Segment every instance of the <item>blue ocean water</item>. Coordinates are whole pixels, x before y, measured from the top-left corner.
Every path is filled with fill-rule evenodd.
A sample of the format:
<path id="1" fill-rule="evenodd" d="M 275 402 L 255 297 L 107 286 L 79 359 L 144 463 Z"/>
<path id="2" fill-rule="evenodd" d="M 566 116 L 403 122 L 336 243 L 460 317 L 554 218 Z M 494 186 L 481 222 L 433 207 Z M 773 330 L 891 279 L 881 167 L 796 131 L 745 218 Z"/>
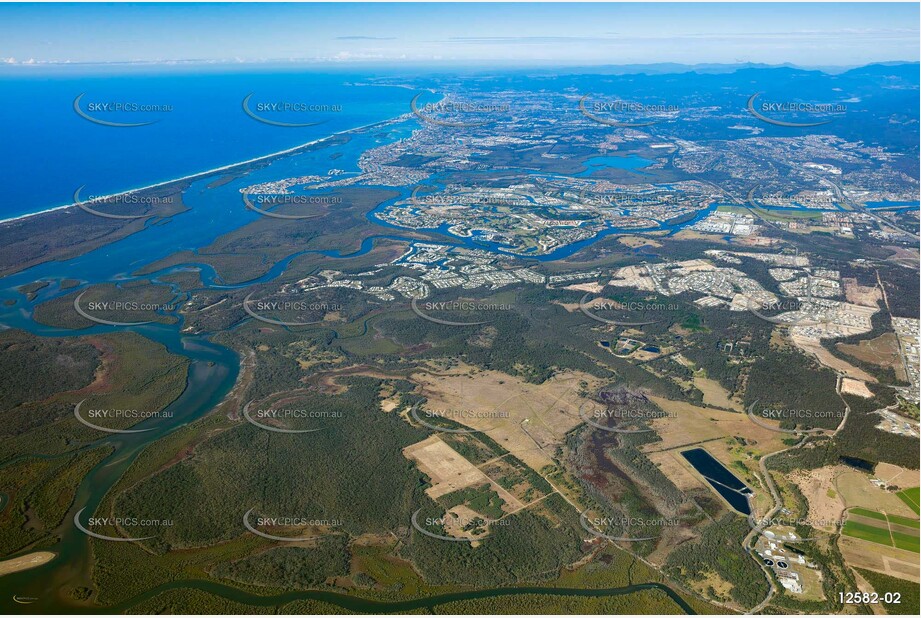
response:
<path id="1" fill-rule="evenodd" d="M 917 209 L 921 204 L 917 201 L 912 202 L 910 201 L 901 202 L 897 201 L 882 201 L 878 202 L 866 202 L 866 208 L 873 210 L 898 210 Z"/>
<path id="2" fill-rule="evenodd" d="M 80 196 L 109 194 L 177 178 L 290 148 L 340 131 L 407 114 L 413 92 L 404 88 L 369 85 L 370 76 L 345 72 L 324 72 L 266 67 L 259 69 L 124 69 L 116 74 L 86 67 L 19 67 L 0 69 L 0 133 L 5 137 L 1 161 L 6 199 L 0 203 L 0 219 L 71 203 L 76 188 L 86 185 Z M 305 127 L 282 127 L 258 122 L 243 112 L 243 98 L 252 93 L 248 109 L 269 120 L 292 123 L 320 123 Z M 83 93 L 78 107 L 93 118 L 119 123 L 157 122 L 140 127 L 112 127 L 93 123 L 74 112 L 74 100 Z M 106 111 L 105 104 L 155 106 L 155 111 Z M 286 112 L 271 110 L 273 103 L 296 108 Z"/>

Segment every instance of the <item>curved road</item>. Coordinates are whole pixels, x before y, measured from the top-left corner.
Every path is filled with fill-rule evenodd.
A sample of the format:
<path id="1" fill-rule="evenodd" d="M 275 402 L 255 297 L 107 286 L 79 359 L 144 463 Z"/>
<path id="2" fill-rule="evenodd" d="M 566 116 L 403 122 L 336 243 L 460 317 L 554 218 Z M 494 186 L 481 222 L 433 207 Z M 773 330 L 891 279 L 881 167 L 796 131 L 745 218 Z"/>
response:
<path id="1" fill-rule="evenodd" d="M 763 519 L 770 519 L 783 507 L 782 498 L 767 467 L 767 460 L 777 455 L 802 447 L 808 435 L 803 435 L 798 443 L 786 449 L 779 450 L 761 458 L 759 465 L 761 474 L 774 502 L 774 506 L 767 512 Z M 752 614 L 760 614 L 778 591 L 772 573 L 756 553 L 753 546 L 753 541 L 760 533 L 754 529 L 742 540 L 742 547 L 758 561 L 768 581 L 770 587 L 767 596 L 756 606 L 745 613 Z M 835 437 L 845 425 L 849 416 L 851 409 L 841 394 L 841 387 L 843 374 L 837 373 L 836 392 L 844 404 L 845 408 L 845 414 L 837 428 L 829 436 Z"/>

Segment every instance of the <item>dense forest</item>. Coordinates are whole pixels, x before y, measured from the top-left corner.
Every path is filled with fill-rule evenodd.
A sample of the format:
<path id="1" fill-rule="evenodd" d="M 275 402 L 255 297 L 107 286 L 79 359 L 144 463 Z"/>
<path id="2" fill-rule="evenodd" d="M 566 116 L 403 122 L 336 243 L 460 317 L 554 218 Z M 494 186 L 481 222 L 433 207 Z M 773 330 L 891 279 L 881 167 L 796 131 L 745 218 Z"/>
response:
<path id="1" fill-rule="evenodd" d="M 705 580 L 709 573 L 716 573 L 720 578 L 733 584 L 729 594 L 732 601 L 744 607 L 752 607 L 758 604 L 768 593 L 768 583 L 763 572 L 756 561 L 741 547 L 740 541 L 751 530 L 744 518 L 729 514 L 705 528 L 700 539 L 686 543 L 675 549 L 669 556 L 665 566 L 666 571 L 676 579 L 697 582 Z"/>
<path id="2" fill-rule="evenodd" d="M 215 577 L 221 579 L 227 579 L 247 584 L 289 589 L 307 589 L 324 583 L 327 578 L 348 574 L 350 569 L 350 555 L 348 550 L 346 537 L 339 535 L 324 538 L 316 543 L 316 547 L 276 547 L 236 561 L 217 565 L 210 573 Z"/>

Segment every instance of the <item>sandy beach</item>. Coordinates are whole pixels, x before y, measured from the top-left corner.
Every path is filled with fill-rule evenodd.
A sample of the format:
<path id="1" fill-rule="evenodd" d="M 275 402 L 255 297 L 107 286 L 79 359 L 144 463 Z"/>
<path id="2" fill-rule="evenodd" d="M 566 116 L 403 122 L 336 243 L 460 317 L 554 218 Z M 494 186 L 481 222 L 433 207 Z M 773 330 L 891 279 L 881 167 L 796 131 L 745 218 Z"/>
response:
<path id="1" fill-rule="evenodd" d="M 238 162 L 153 184 L 93 198 L 94 203 L 165 186 L 179 182 L 204 178 L 222 172 L 232 171 L 237 168 L 291 154 L 308 147 L 331 139 L 335 137 L 366 129 L 389 124 L 410 118 L 412 114 L 407 113 L 393 118 L 336 132 L 321 138 L 304 143 L 294 147 Z M 0 220 L 0 225 L 21 221 L 33 217 L 74 207 L 76 203 L 69 203 L 35 212 L 8 218 Z"/>
<path id="2" fill-rule="evenodd" d="M 0 576 L 38 567 L 52 560 L 56 555 L 55 553 L 46 551 L 39 551 L 12 559 L 0 561 Z"/>

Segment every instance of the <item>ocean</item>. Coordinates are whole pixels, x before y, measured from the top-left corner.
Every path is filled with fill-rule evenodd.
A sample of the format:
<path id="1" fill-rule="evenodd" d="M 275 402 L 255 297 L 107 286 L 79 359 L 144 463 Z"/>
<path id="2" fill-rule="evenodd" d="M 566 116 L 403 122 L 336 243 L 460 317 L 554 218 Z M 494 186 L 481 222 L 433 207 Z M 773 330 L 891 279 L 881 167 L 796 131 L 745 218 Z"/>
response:
<path id="1" fill-rule="evenodd" d="M 298 70 L 290 68 L 178 68 L 17 67 L 0 68 L 0 134 L 4 135 L 3 174 L 6 199 L 0 202 L 0 220 L 72 203 L 74 192 L 82 186 L 81 197 L 105 195 L 166 181 L 290 148 L 338 132 L 406 114 L 414 92 L 402 87 L 372 85 L 372 76 L 347 72 Z M 86 115 L 103 123 L 153 123 L 129 127 L 98 124 L 81 116 L 74 108 L 74 99 L 83 94 L 76 106 Z M 254 115 L 270 122 L 293 124 L 316 123 L 311 126 L 280 126 L 259 121 L 244 112 L 243 100 L 252 93 L 246 108 Z"/>

